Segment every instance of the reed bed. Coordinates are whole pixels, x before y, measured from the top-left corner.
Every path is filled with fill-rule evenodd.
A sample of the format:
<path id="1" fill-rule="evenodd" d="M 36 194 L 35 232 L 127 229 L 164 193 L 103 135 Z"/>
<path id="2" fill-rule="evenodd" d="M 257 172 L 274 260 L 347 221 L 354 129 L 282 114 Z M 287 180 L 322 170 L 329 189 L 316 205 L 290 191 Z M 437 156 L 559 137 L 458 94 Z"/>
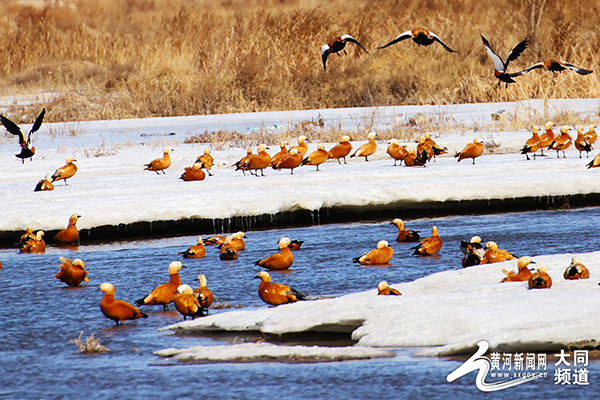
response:
<path id="1" fill-rule="evenodd" d="M 458 0 L 421 1 L 399 0 L 358 1 L 266 0 L 151 0 L 8 0 L 0 4 L 0 47 L 0 86 L 6 95 L 49 93 L 43 105 L 49 109 L 48 122 L 193 115 L 240 112 L 418 104 L 445 104 L 510 101 L 534 98 L 599 98 L 600 35 L 591 16 L 600 14 L 600 4 L 578 0 L 559 2 L 540 0 L 510 0 L 505 2 Z M 508 69 L 515 72 L 549 58 L 561 59 L 597 72 L 583 77 L 569 70 L 559 74 L 537 70 L 520 77 L 506 89 L 493 76 L 493 64 L 480 41 L 482 33 L 503 58 L 521 39 L 530 38 L 529 48 Z M 421 48 L 409 39 L 382 50 L 375 49 L 408 29 L 421 26 L 428 28 L 459 53 L 449 53 L 437 44 Z M 351 34 L 369 51 L 369 55 L 350 42 L 346 47 L 347 55 L 329 57 L 327 71 L 323 71 L 319 48 L 329 40 L 343 34 Z M 40 109 L 38 105 L 12 107 L 6 112 L 18 122 Z"/>

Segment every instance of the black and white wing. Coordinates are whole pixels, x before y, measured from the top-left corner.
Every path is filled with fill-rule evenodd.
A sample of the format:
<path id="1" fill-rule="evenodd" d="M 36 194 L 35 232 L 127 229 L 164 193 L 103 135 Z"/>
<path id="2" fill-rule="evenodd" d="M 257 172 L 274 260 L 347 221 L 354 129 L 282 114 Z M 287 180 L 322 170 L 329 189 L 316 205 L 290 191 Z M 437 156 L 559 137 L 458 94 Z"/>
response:
<path id="1" fill-rule="evenodd" d="M 437 35 L 430 31 L 431 32 L 429 32 L 432 38 L 437 42 L 442 45 L 445 50 L 449 52 L 458 52 L 454 50 L 445 45 Z"/>
<path id="2" fill-rule="evenodd" d="M 495 67 L 496 70 L 502 73 L 506 71 L 506 67 L 504 63 L 500 57 L 492 50 L 488 41 L 481 35 L 481 37 L 484 47 L 485 47 L 488 54 L 492 59 L 494 63 Z"/>
<path id="3" fill-rule="evenodd" d="M 561 62 L 564 66 L 581 75 L 586 75 L 594 72 L 593 70 L 589 70 L 580 68 L 572 64 L 568 63 L 564 61 L 561 61 Z"/>
<path id="4" fill-rule="evenodd" d="M 382 46 L 377 47 L 378 49 L 382 49 L 392 45 L 399 42 L 413 37 L 412 33 L 412 29 L 401 34 L 394 39 L 388 43 Z"/>

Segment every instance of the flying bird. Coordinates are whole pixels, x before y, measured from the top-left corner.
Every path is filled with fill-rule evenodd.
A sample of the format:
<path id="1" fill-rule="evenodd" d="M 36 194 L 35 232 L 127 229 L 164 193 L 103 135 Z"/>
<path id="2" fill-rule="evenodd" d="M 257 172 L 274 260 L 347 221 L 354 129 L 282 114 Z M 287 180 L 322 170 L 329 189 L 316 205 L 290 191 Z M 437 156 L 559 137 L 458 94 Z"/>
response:
<path id="1" fill-rule="evenodd" d="M 458 52 L 453 50 L 441 41 L 441 40 L 437 35 L 430 31 L 424 28 L 415 28 L 413 29 L 402 33 L 394 39 L 388 43 L 384 45 L 376 48 L 382 49 L 404 40 L 411 39 L 420 46 L 427 46 L 433 43 L 433 42 L 437 42 L 442 45 L 445 50 L 449 52 Z"/>
<path id="2" fill-rule="evenodd" d="M 498 86 L 503 82 L 505 83 L 507 88 L 509 83 L 516 83 L 512 78 L 522 75 L 526 72 L 522 71 L 514 73 L 508 73 L 507 69 L 510 62 L 516 60 L 527 47 L 529 42 L 528 39 L 522 41 L 514 47 L 508 55 L 505 62 L 492 50 L 488 41 L 481 35 L 481 38 L 488 54 L 493 60 L 495 68 L 495 76 L 499 79 Z"/>
<path id="3" fill-rule="evenodd" d="M 38 116 L 35 121 L 31 129 L 28 134 L 26 141 L 25 136 L 19 126 L 9 119 L 2 115 L 0 115 L 0 120 L 1 122 L 8 132 L 19 137 L 19 141 L 21 148 L 21 152 L 15 155 L 16 157 L 21 159 L 23 164 L 26 158 L 32 158 L 35 153 L 35 147 L 29 147 L 31 144 L 31 135 L 37 131 L 41 127 L 46 110 L 45 111 L 45 107 Z"/>
<path id="4" fill-rule="evenodd" d="M 326 62 L 329 54 L 335 53 L 339 56 L 342 56 L 338 53 L 343 50 L 344 54 L 347 54 L 344 48 L 345 48 L 347 42 L 353 43 L 357 45 L 361 48 L 368 54 L 368 51 L 355 39 L 350 35 L 346 34 L 339 37 L 337 37 L 331 40 L 326 44 L 321 47 L 321 53 L 324 70 L 326 70 Z"/>
<path id="5" fill-rule="evenodd" d="M 527 73 L 535 69 L 541 68 L 547 71 L 551 71 L 554 75 L 557 72 L 561 72 L 567 69 L 569 69 L 581 75 L 587 75 L 594 72 L 593 70 L 589 70 L 581 68 L 567 62 L 554 59 L 550 59 L 533 65 L 521 72 Z"/>

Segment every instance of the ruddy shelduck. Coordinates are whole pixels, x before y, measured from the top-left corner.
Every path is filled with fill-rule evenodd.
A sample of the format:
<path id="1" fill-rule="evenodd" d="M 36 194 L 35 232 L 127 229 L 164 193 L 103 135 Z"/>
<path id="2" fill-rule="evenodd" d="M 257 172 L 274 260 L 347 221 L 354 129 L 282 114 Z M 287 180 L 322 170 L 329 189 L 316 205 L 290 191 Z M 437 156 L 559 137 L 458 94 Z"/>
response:
<path id="1" fill-rule="evenodd" d="M 552 284 L 552 278 L 548 275 L 547 270 L 545 266 L 540 264 L 537 269 L 537 271 L 530 276 L 528 282 L 529 289 L 536 289 L 551 288 Z"/>
<path id="2" fill-rule="evenodd" d="M 271 283 L 271 278 L 269 273 L 265 271 L 260 271 L 256 277 L 261 280 L 258 291 L 260 297 L 265 303 L 276 306 L 281 304 L 292 303 L 301 300 L 306 300 L 306 296 L 298 291 L 286 285 L 275 283 Z"/>
<path id="3" fill-rule="evenodd" d="M 383 265 L 388 264 L 391 260 L 393 256 L 394 252 L 393 248 L 389 247 L 387 241 L 382 240 L 377 243 L 377 248 L 369 251 L 363 255 L 359 257 L 354 258 L 353 261 L 362 265 Z"/>
<path id="4" fill-rule="evenodd" d="M 29 226 L 26 228 L 26 232 L 20 237 L 19 244 L 21 245 L 26 243 L 27 241 L 36 239 L 36 234 L 33 233 L 33 227 Z"/>
<path id="5" fill-rule="evenodd" d="M 517 82 L 513 78 L 524 74 L 526 71 L 521 71 L 514 73 L 508 73 L 507 71 L 509 63 L 517 59 L 527 47 L 529 43 L 528 38 L 522 41 L 514 47 L 508 55 L 505 62 L 492 50 L 488 41 L 481 35 L 482 42 L 488 54 L 492 58 L 495 68 L 494 75 L 499 80 L 498 87 L 503 81 L 506 85 L 504 86 L 507 88 L 509 83 L 513 83 Z"/>
<path id="6" fill-rule="evenodd" d="M 368 54 L 368 51 L 355 39 L 349 34 L 344 35 L 340 36 L 333 39 L 321 47 L 321 52 L 323 67 L 326 72 L 326 63 L 327 59 L 330 54 L 334 53 L 340 56 L 339 52 L 342 51 L 347 55 L 345 48 L 347 42 L 353 43 L 357 45 Z"/>
<path id="7" fill-rule="evenodd" d="M 418 27 L 402 33 L 394 39 L 388 43 L 382 46 L 377 47 L 378 49 L 382 49 L 404 40 L 408 39 L 412 39 L 418 46 L 427 46 L 437 41 L 446 51 L 451 52 L 458 52 L 453 50 L 441 41 L 441 40 L 437 35 L 430 31 L 424 28 Z"/>
<path id="8" fill-rule="evenodd" d="M 388 147 L 386 152 L 394 161 L 394 165 L 396 166 L 399 160 L 401 165 L 408 153 L 407 146 L 405 145 L 400 145 L 398 139 L 392 139 Z"/>
<path id="9" fill-rule="evenodd" d="M 31 135 L 37 131 L 41 127 L 46 110 L 44 108 L 36 119 L 31 129 L 30 130 L 26 141 L 25 136 L 19 126 L 9 119 L 2 115 L 0 115 L 0 120 L 8 132 L 14 135 L 18 136 L 21 149 L 20 153 L 15 155 L 16 157 L 21 159 L 23 164 L 26 158 L 30 158 L 30 162 L 35 152 L 35 147 L 31 146 Z"/>
<path id="10" fill-rule="evenodd" d="M 578 133 L 577 137 L 574 142 L 574 147 L 578 150 L 580 154 L 580 158 L 582 158 L 582 152 L 586 150 L 586 157 L 589 158 L 589 152 L 592 150 L 591 145 L 585 138 L 583 132 L 583 127 L 580 126 L 578 129 Z"/>
<path id="11" fill-rule="evenodd" d="M 420 241 L 419 245 L 418 245 L 410 249 L 415 249 L 413 255 L 431 256 L 439 252 L 442 247 L 443 243 L 436 226 L 432 226 L 432 235 Z"/>
<path id="12" fill-rule="evenodd" d="M 297 139 L 298 143 L 299 144 L 290 148 L 290 154 L 292 149 L 297 149 L 303 158 L 304 156 L 308 150 L 308 146 L 306 142 L 307 138 L 303 135 L 302 135 Z"/>
<path id="13" fill-rule="evenodd" d="M 518 269 L 517 273 L 503 269 L 502 270 L 507 276 L 500 282 L 521 281 L 528 281 L 532 273 L 529 268 L 530 263 L 536 263 L 532 261 L 530 257 L 525 256 L 518 259 L 517 263 Z"/>
<path id="14" fill-rule="evenodd" d="M 597 135 L 595 131 L 595 127 L 594 125 L 590 125 L 589 129 L 584 135 L 585 138 L 592 147 L 593 149 L 593 144 L 595 143 L 597 139 Z"/>
<path id="15" fill-rule="evenodd" d="M 45 177 L 38 182 L 34 190 L 35 191 L 49 191 L 54 190 L 54 186 L 52 182 L 52 175 L 48 173 Z"/>
<path id="16" fill-rule="evenodd" d="M 289 155 L 280 160 L 276 165 L 273 165 L 273 169 L 290 169 L 292 175 L 294 169 L 299 167 L 302 163 L 303 159 L 303 155 L 299 152 L 297 148 L 293 148 L 289 151 Z"/>
<path id="17" fill-rule="evenodd" d="M 328 159 L 337 159 L 340 165 L 341 163 L 340 159 L 343 159 L 346 165 L 346 156 L 351 152 L 352 148 L 350 141 L 350 136 L 345 135 L 340 138 L 339 144 L 330 149 L 328 153 Z"/>
<path id="18" fill-rule="evenodd" d="M 197 181 L 204 180 L 206 176 L 204 172 L 201 168 L 201 164 L 199 163 L 194 163 L 192 167 L 185 167 L 184 172 L 180 177 L 183 181 Z"/>
<path id="19" fill-rule="evenodd" d="M 557 158 L 559 158 L 559 151 L 563 151 L 563 157 L 566 158 L 565 150 L 571 146 L 572 142 L 571 136 L 567 133 L 570 129 L 567 125 L 560 128 L 561 135 L 555 138 L 554 140 L 548 147 L 549 150 L 557 150 Z"/>
<path id="20" fill-rule="evenodd" d="M 57 169 L 51 177 L 53 182 L 60 181 L 58 180 L 64 180 L 66 186 L 67 184 L 67 179 L 73 177 L 77 171 L 77 167 L 74 163 L 75 159 L 71 157 L 68 157 L 65 165 Z"/>
<path id="21" fill-rule="evenodd" d="M 520 258 L 507 250 L 499 249 L 498 244 L 492 241 L 486 242 L 486 250 L 482 259 L 481 264 L 487 264 L 501 262 L 506 261 L 511 259 L 515 259 Z"/>
<path id="22" fill-rule="evenodd" d="M 234 260 L 238 259 L 239 255 L 237 251 L 229 246 L 229 245 L 224 243 L 220 248 L 220 252 L 219 257 L 222 260 Z"/>
<path id="23" fill-rule="evenodd" d="M 475 159 L 483 154 L 484 149 L 484 145 L 479 138 L 475 138 L 472 143 L 467 144 L 465 148 L 461 152 L 456 153 L 454 157 L 457 157 L 459 162 L 464 159 L 471 158 L 474 166 L 475 162 Z"/>
<path id="24" fill-rule="evenodd" d="M 563 275 L 565 279 L 569 280 L 584 279 L 588 279 L 590 275 L 588 270 L 586 266 L 582 264 L 580 259 L 575 256 L 572 260 L 571 264 L 567 267 Z"/>
<path id="25" fill-rule="evenodd" d="M 403 295 L 397 290 L 389 287 L 388 283 L 385 281 L 381 281 L 378 285 L 378 295 L 394 295 L 396 296 Z"/>
<path id="26" fill-rule="evenodd" d="M 325 149 L 323 144 L 319 144 L 316 151 L 311 152 L 308 156 L 303 159 L 302 165 L 309 165 L 316 166 L 316 170 L 319 171 L 319 165 L 320 165 L 327 161 L 328 157 L 328 153 Z"/>
<path id="27" fill-rule="evenodd" d="M 288 246 L 291 242 L 290 238 L 285 237 L 281 237 L 278 244 L 279 252 L 271 255 L 261 260 L 256 261 L 254 264 L 271 270 L 286 270 L 293 264 L 294 258 L 292 253 Z"/>
<path id="28" fill-rule="evenodd" d="M 201 258 L 205 256 L 206 254 L 206 250 L 204 246 L 202 236 L 198 236 L 197 244 L 190 247 L 184 252 L 183 253 L 183 257 L 186 258 Z"/>
<path id="29" fill-rule="evenodd" d="M 43 241 L 44 232 L 45 231 L 39 230 L 34 237 L 27 240 L 20 244 L 20 253 L 31 253 L 40 254 L 45 252 L 45 247 L 46 247 L 44 239 Z"/>
<path id="30" fill-rule="evenodd" d="M 481 243 L 481 238 L 478 236 L 474 236 L 468 241 L 462 240 L 460 244 L 460 248 L 464 255 L 461 263 L 463 267 L 468 267 L 481 264 L 482 259 L 485 253 L 485 249 L 483 247 Z"/>
<path id="31" fill-rule="evenodd" d="M 207 238 L 203 241 L 205 245 L 218 245 L 222 244 L 225 241 L 226 237 L 227 236 L 212 236 Z"/>
<path id="32" fill-rule="evenodd" d="M 535 69 L 542 69 L 553 72 L 554 75 L 557 72 L 561 72 L 567 69 L 569 69 L 581 75 L 586 75 L 594 72 L 593 70 L 589 70 L 578 67 L 565 61 L 558 60 L 554 59 L 550 59 L 542 62 L 537 63 L 527 68 L 522 72 L 529 72 Z"/>
<path id="33" fill-rule="evenodd" d="M 360 146 L 350 157 L 365 157 L 365 161 L 368 161 L 368 157 L 376 152 L 377 148 L 377 144 L 374 138 L 376 134 L 373 132 L 368 133 L 368 142 Z"/>
<path id="34" fill-rule="evenodd" d="M 194 289 L 193 293 L 198 296 L 202 306 L 207 309 L 212 305 L 213 301 L 213 294 L 211 290 L 207 286 L 207 281 L 205 275 L 199 274 L 197 278 L 199 282 L 199 286 L 195 289 Z"/>
<path id="35" fill-rule="evenodd" d="M 300 250 L 302 245 L 305 242 L 303 241 L 293 239 L 295 240 L 291 240 L 289 246 L 288 244 L 288 248 L 290 248 L 290 250 Z"/>
<path id="36" fill-rule="evenodd" d="M 88 271 L 85 270 L 85 266 L 84 262 L 80 259 L 76 259 L 72 261 L 68 258 L 60 257 L 61 264 L 59 268 L 61 270 L 55 275 L 55 279 L 58 279 L 70 286 L 77 286 L 84 282 L 90 282 L 90 279 L 87 277 Z"/>
<path id="37" fill-rule="evenodd" d="M 163 151 L 163 157 L 156 159 L 145 165 L 144 170 L 155 171 L 158 175 L 161 170 L 165 175 L 165 170 L 171 166 L 170 152 L 174 150 L 170 146 L 166 146 Z"/>
<path id="38" fill-rule="evenodd" d="M 428 153 L 424 150 L 422 153 L 418 154 L 417 153 L 415 148 L 410 149 L 404 160 L 405 166 L 409 167 L 416 166 L 424 166 L 426 163 L 428 159 Z"/>
<path id="39" fill-rule="evenodd" d="M 185 321 L 188 316 L 194 319 L 197 317 L 202 317 L 206 315 L 205 311 L 201 305 L 199 300 L 197 296 L 193 294 L 193 289 L 189 285 L 183 284 L 185 285 L 181 285 L 177 288 L 176 295 L 173 301 L 176 309 L 183 316 Z"/>
<path id="40" fill-rule="evenodd" d="M 181 280 L 178 272 L 183 266 L 181 262 L 175 261 L 170 264 L 168 270 L 170 277 L 170 281 L 167 283 L 159 285 L 154 289 L 145 297 L 136 301 L 135 303 L 138 307 L 144 305 L 162 305 L 164 310 L 168 310 L 168 304 L 172 302 L 176 295 L 177 288 L 181 285 Z"/>
<path id="41" fill-rule="evenodd" d="M 423 150 L 426 150 L 428 155 L 428 159 L 433 158 L 435 162 L 438 155 L 447 154 L 447 147 L 442 147 L 437 144 L 431 137 L 430 132 L 426 132 L 424 138 L 423 146 Z M 417 146 L 417 153 L 422 153 L 422 152 Z"/>
<path id="42" fill-rule="evenodd" d="M 271 157 L 266 151 L 268 148 L 266 144 L 259 145 L 257 150 L 258 154 L 250 156 L 247 161 L 244 165 L 240 165 L 239 169 L 245 169 L 249 170 L 251 174 L 254 170 L 254 175 L 258 176 L 258 170 L 262 171 L 261 172 L 261 176 L 264 176 L 264 172 L 263 170 L 269 166 L 271 162 Z"/>
<path id="43" fill-rule="evenodd" d="M 394 218 L 390 224 L 395 225 L 398 229 L 398 233 L 396 239 L 397 242 L 415 242 L 420 240 L 420 236 L 418 231 L 410 230 L 405 230 L 405 226 L 403 220 L 399 218 Z"/>
<path id="44" fill-rule="evenodd" d="M 596 168 L 600 167 L 600 152 L 599 154 L 595 156 L 593 160 L 589 163 L 588 162 L 587 167 L 588 169 L 592 168 Z"/>
<path id="45" fill-rule="evenodd" d="M 533 153 L 534 158 L 535 160 L 536 153 L 540 147 L 540 138 L 538 134 L 539 128 L 536 126 L 532 126 L 532 137 L 527 140 L 525 144 L 521 150 L 521 154 L 525 154 L 528 160 L 530 160 L 528 153 Z"/>
<path id="46" fill-rule="evenodd" d="M 289 151 L 287 148 L 287 141 L 281 141 L 280 144 L 280 151 L 272 156 L 271 161 L 271 165 L 274 166 L 279 162 L 285 157 L 289 156 Z"/>
<path id="47" fill-rule="evenodd" d="M 100 307 L 102 312 L 106 317 L 115 321 L 117 327 L 121 321 L 121 326 L 125 320 L 133 320 L 141 318 L 147 318 L 147 315 L 131 304 L 125 301 L 114 298 L 115 290 L 114 286 L 110 283 L 103 283 L 98 290 L 104 292 L 104 295 L 100 303 Z"/>
<path id="48" fill-rule="evenodd" d="M 248 163 L 253 154 L 252 155 L 252 150 L 251 148 L 247 148 L 247 155 L 235 163 L 234 164 L 235 168 L 236 166 L 236 171 L 238 170 L 242 170 L 242 171 L 245 176 L 245 170 L 249 170 L 248 165 Z"/>
<path id="49" fill-rule="evenodd" d="M 245 243 L 244 239 L 246 236 L 243 232 L 239 231 L 226 237 L 223 243 L 219 245 L 219 247 L 228 246 L 233 249 L 237 251 L 243 251 L 245 248 Z"/>
<path id="50" fill-rule="evenodd" d="M 60 245 L 72 244 L 78 241 L 79 237 L 79 233 L 77 229 L 76 224 L 81 215 L 76 214 L 72 214 L 69 220 L 68 227 L 60 231 L 54 236 L 53 241 Z"/>
<path id="51" fill-rule="evenodd" d="M 539 135 L 539 148 L 541 152 L 542 157 L 543 155 L 543 149 L 550 145 L 554 140 L 555 136 L 554 131 L 553 132 L 552 128 L 554 125 L 552 121 L 547 121 L 544 126 L 545 131 L 543 134 Z"/>
<path id="52" fill-rule="evenodd" d="M 213 176 L 210 172 L 210 168 L 211 169 L 214 163 L 214 159 L 212 155 L 211 154 L 210 148 L 206 148 L 203 154 L 196 159 L 195 163 L 196 163 L 200 164 L 201 168 L 207 169 L 206 170 L 209 176 Z"/>

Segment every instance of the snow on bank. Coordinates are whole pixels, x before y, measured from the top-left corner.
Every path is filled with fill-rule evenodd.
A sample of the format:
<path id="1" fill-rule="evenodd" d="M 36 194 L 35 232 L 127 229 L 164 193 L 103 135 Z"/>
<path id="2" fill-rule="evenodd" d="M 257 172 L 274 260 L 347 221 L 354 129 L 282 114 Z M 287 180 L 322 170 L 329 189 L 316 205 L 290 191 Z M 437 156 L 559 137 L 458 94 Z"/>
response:
<path id="1" fill-rule="evenodd" d="M 487 340 L 492 348 L 508 344 L 521 349 L 550 349 L 557 344 L 593 340 L 600 341 L 600 321 L 595 313 L 600 305 L 600 294 L 597 282 L 600 275 L 600 251 L 578 255 L 590 271 L 591 279 L 568 281 L 561 276 L 571 260 L 571 254 L 533 257 L 535 262 L 545 264 L 553 281 L 551 289 L 529 290 L 526 282 L 513 282 L 499 283 L 505 276 L 501 269 L 517 271 L 516 260 L 438 273 L 407 283 L 391 285 L 402 292 L 403 296 L 378 296 L 375 290 L 329 299 L 302 302 L 258 310 L 231 311 L 169 326 L 160 330 L 211 331 L 259 331 L 264 333 L 277 334 L 308 331 L 327 331 L 350 332 L 357 345 L 371 347 L 432 347 L 420 353 L 426 355 L 444 355 L 474 348 L 479 340 Z"/>
<path id="2" fill-rule="evenodd" d="M 303 346 L 283 346 L 266 343 L 247 343 L 225 346 L 198 346 L 185 349 L 165 349 L 153 353 L 164 358 L 191 363 L 226 362 L 250 362 L 269 361 L 292 362 L 327 362 L 345 360 L 354 360 L 387 357 L 394 357 L 396 353 L 387 350 L 361 346 L 339 347 Z"/>
<path id="3" fill-rule="evenodd" d="M 345 166 L 331 160 L 316 172 L 314 167 L 300 167 L 293 172 L 266 170 L 266 177 L 245 176 L 232 168 L 233 163 L 245 155 L 245 149 L 237 148 L 213 152 L 216 162 L 225 165 L 222 169 L 213 168 L 214 175 L 201 182 L 184 182 L 178 179 L 184 168 L 191 165 L 207 146 L 203 144 L 183 144 L 186 133 L 235 127 L 242 129 L 284 121 L 288 123 L 311 119 L 320 113 L 330 125 L 338 118 L 356 129 L 369 113 L 378 113 L 379 129 L 393 123 L 398 113 L 424 112 L 430 116 L 441 113 L 470 126 L 477 126 L 490 119 L 490 113 L 502 107 L 510 114 L 520 109 L 538 115 L 543 108 L 543 101 L 445 106 L 413 106 L 364 109 L 317 110 L 213 116 L 157 118 L 138 120 L 83 122 L 77 127 L 85 134 L 56 136 L 57 124 L 44 124 L 34 140 L 37 152 L 32 161 L 21 162 L 13 156 L 19 148 L 12 137 L 0 143 L 0 160 L 10 172 L 0 175 L 0 194 L 3 200 L 0 231 L 20 231 L 29 226 L 44 230 L 63 229 L 72 213 L 83 215 L 77 225 L 80 229 L 148 221 L 194 218 L 218 219 L 343 206 L 379 206 L 401 201 L 418 202 L 478 199 L 499 199 L 529 196 L 565 195 L 597 192 L 600 185 L 600 174 L 586 168 L 587 159 L 579 159 L 575 149 L 567 151 L 567 158 L 557 159 L 554 153 L 542 159 L 527 161 L 517 151 L 531 135 L 529 131 L 507 132 L 466 131 L 461 134 L 433 133 L 439 144 L 449 148 L 449 154 L 423 167 L 395 167 L 385 152 L 388 143 L 380 142 L 378 152 L 367 162 L 353 158 Z M 475 167 L 468 159 L 458 164 L 452 155 L 477 137 L 497 143 L 514 154 L 486 155 L 479 158 Z M 69 156 L 77 158 L 78 172 L 66 186 L 60 181 L 53 192 L 34 193 L 33 189 L 39 180 L 62 165 Z M 586 100 L 551 101 L 550 111 L 588 114 L 598 109 L 598 99 Z M 162 155 L 162 146 L 173 145 L 172 165 L 164 175 L 143 170 L 143 165 Z M 354 148 L 365 142 L 355 133 Z M 97 158 L 93 154 L 103 152 L 109 154 Z M 319 143 L 310 143 L 311 152 Z M 44 136 L 52 128 L 54 136 Z M 279 149 L 270 149 L 272 155 Z"/>

